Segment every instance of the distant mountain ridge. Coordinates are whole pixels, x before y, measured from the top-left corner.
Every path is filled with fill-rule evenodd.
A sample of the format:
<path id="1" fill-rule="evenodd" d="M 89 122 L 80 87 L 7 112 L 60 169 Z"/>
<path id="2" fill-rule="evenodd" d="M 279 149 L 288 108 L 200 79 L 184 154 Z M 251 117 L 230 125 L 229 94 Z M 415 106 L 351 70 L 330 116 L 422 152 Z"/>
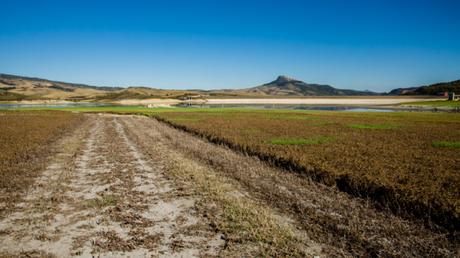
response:
<path id="1" fill-rule="evenodd" d="M 306 83 L 296 79 L 285 76 L 280 76 L 274 81 L 255 87 L 244 89 L 210 90 L 167 90 L 144 87 L 130 87 L 126 88 L 105 86 L 101 87 L 75 83 L 69 83 L 38 78 L 4 74 L 0 74 L 0 100 L 48 100 L 52 99 L 77 101 L 82 100 L 98 100 L 102 101 L 109 100 L 161 98 L 173 98 L 182 99 L 190 97 L 200 98 L 213 97 L 255 97 L 272 96 L 276 97 L 291 96 L 340 96 L 363 95 L 377 95 L 378 93 L 367 91 L 358 91 L 354 90 L 338 89 L 328 85 Z"/>
<path id="2" fill-rule="evenodd" d="M 277 77 L 277 79 L 271 82 L 255 87 L 247 89 L 245 91 L 257 94 L 267 95 L 284 96 L 340 96 L 363 95 L 378 95 L 379 93 L 368 91 L 363 91 L 344 89 L 338 89 L 331 86 L 330 85 L 306 83 L 302 81 L 286 76 L 281 75 Z"/>
<path id="3" fill-rule="evenodd" d="M 339 89 L 326 84 L 320 84 L 308 83 L 286 76 L 278 76 L 274 81 L 257 86 L 243 89 L 203 90 L 172 90 L 158 89 L 147 87 L 127 87 L 129 88 L 105 86 L 101 87 L 82 84 L 61 82 L 38 78 L 4 74 L 0 74 L 0 101 L 35 100 L 59 100 L 82 101 L 90 100 L 103 101 L 130 99 L 171 98 L 175 99 L 200 98 L 225 97 L 294 97 L 317 96 L 360 96 L 391 95 L 440 95 L 446 92 L 455 92 L 460 95 L 460 80 L 449 82 L 433 84 L 426 86 L 394 89 L 388 93 L 378 93 L 370 91 L 364 91 L 345 89 Z"/>

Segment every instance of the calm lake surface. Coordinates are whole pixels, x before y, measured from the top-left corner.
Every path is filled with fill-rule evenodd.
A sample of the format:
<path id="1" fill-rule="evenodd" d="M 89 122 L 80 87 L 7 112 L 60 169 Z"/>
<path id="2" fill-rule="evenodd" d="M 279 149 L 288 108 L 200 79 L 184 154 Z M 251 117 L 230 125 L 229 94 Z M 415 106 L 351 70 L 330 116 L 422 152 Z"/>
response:
<path id="1" fill-rule="evenodd" d="M 225 104 L 205 105 L 207 104 L 199 105 L 193 105 L 179 104 L 178 107 L 201 108 L 242 108 L 265 109 L 280 109 L 303 110 L 316 110 L 339 111 L 367 112 L 389 112 L 400 111 L 396 109 L 390 109 L 369 107 L 347 106 L 331 106 L 333 105 L 328 106 L 310 105 L 297 105 L 275 104 L 255 104 L 251 105 L 245 104 Z"/>
<path id="2" fill-rule="evenodd" d="M 61 103 L 59 104 L 0 104 L 0 109 L 6 109 L 27 108 L 57 108 L 76 107 L 89 107 L 108 106 L 112 106 L 108 104 L 98 103 Z"/>
<path id="3" fill-rule="evenodd" d="M 172 107 L 201 108 L 240 108 L 263 109 L 278 109 L 301 110 L 317 110 L 336 111 L 359 112 L 384 112 L 407 111 L 437 111 L 439 110 L 408 109 L 388 108 L 380 107 L 358 106 L 326 105 L 317 105 L 295 104 L 292 105 L 288 104 L 191 104 L 179 104 Z M 24 108 L 56 108 L 79 107 L 101 107 L 108 106 L 119 107 L 123 105 L 119 105 L 100 103 L 83 103 L 70 103 L 48 104 L 0 104 L 0 110 Z M 133 107 L 143 107 L 138 105 L 124 105 L 126 107 L 132 106 Z"/>

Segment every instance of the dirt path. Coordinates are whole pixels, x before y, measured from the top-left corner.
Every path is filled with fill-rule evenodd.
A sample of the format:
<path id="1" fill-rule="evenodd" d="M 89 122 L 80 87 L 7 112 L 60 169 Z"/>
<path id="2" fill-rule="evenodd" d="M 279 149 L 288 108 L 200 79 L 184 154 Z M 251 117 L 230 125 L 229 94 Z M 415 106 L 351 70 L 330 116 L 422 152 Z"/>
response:
<path id="1" fill-rule="evenodd" d="M 136 116 L 88 115 L 86 121 L 70 136 L 58 143 L 60 151 L 23 199 L 7 217 L 0 221 L 0 256 L 50 257 L 91 256 L 111 257 L 124 256 L 134 257 L 283 256 L 316 257 L 397 256 L 455 256 L 456 246 L 442 230 L 428 229 L 415 222 L 407 221 L 385 212 L 377 211 L 367 202 L 349 197 L 345 194 L 283 170 L 273 168 L 254 158 L 242 155 L 171 128 L 151 118 Z"/>
<path id="2" fill-rule="evenodd" d="M 0 250 L 4 255 L 35 256 L 53 255 L 59 257 L 67 257 L 73 255 L 91 256 L 172 257 L 182 257 L 215 255 L 224 244 L 220 234 L 209 228 L 207 219 L 198 216 L 194 207 L 195 199 L 190 197 L 162 174 L 161 167 L 145 157 L 127 136 L 124 126 L 113 116 L 96 116 L 91 117 L 71 138 L 64 139 L 60 144 L 62 151 L 51 163 L 24 199 L 8 217 L 0 222 Z M 199 229 L 191 234 L 188 228 L 192 226 Z"/>

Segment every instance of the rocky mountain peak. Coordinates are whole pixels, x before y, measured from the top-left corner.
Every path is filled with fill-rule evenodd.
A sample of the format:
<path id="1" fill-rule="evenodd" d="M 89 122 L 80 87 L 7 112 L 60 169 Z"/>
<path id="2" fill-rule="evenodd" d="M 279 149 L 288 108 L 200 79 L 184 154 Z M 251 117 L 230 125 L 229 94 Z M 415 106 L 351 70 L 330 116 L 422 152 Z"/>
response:
<path id="1" fill-rule="evenodd" d="M 297 81 L 297 80 L 291 77 L 286 76 L 282 75 L 278 76 L 276 80 L 274 82 L 277 84 L 284 84 L 290 82 Z"/>

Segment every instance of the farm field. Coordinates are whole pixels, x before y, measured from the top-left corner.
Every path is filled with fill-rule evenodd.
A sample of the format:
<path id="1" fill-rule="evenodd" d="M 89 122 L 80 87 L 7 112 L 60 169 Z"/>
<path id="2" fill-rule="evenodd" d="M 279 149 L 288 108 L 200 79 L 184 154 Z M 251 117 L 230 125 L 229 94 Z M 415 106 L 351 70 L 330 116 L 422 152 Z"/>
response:
<path id="1" fill-rule="evenodd" d="M 150 109 L 139 107 L 73 107 L 64 109 L 71 112 L 38 110 L 3 111 L 1 117 L 9 136 L 0 141 L 1 150 L 12 145 L 8 142 L 35 142 L 41 146 L 32 148 L 38 166 L 27 167 L 29 174 L 12 173 L 18 182 L 25 182 L 16 193 L 14 201 L 5 206 L 5 192 L 1 192 L 1 206 L 6 208 L 0 219 L 0 256 L 58 257 L 79 256 L 239 256 L 287 257 L 434 256 L 452 257 L 458 252 L 459 240 L 455 229 L 423 224 L 419 219 L 408 219 L 372 205 L 368 199 L 356 198 L 336 187 L 326 186 L 346 171 L 317 171 L 317 177 L 300 175 L 295 163 L 272 164 L 253 156 L 258 154 L 270 154 L 263 146 L 268 146 L 274 157 L 287 157 L 295 152 L 313 154 L 307 147 L 323 146 L 327 158 L 335 157 L 326 147 L 344 137 L 359 139 L 359 134 L 365 134 L 373 140 L 366 144 L 374 144 L 393 130 L 414 130 L 415 125 L 422 124 L 440 132 L 440 137 L 426 140 L 431 147 L 457 154 L 456 133 L 446 134 L 447 128 L 458 128 L 458 121 L 453 114 L 410 113 L 378 114 L 273 110 L 164 108 Z M 242 142 L 247 142 L 245 151 L 255 155 L 247 155 L 235 149 Z M 53 137 L 26 138 L 39 132 L 43 136 L 52 131 L 55 127 Z M 455 183 L 456 177 L 447 170 L 441 174 Z M 459 193 L 447 187 L 450 193 L 439 197 L 449 199 Z M 17 159 L 18 168 L 32 159 Z M 12 178 L 2 177 L 2 185 L 8 185 Z M 451 166 L 459 166 L 456 157 L 452 155 Z M 187 130 L 203 134 L 207 139 L 195 135 Z M 2 162 L 15 155 L 3 155 Z M 382 182 L 390 182 L 391 178 L 382 177 Z M 380 168 L 378 162 L 367 165 Z M 352 164 L 341 164 L 346 168 L 352 168 Z M 37 127 L 26 125 L 31 120 Z M 234 148 L 220 144 L 225 141 Z"/>
<path id="2" fill-rule="evenodd" d="M 460 36 L 459 1 L 264 1 L 51 1 L 4 1 L 0 36 L 0 258 L 93 258 L 106 257 L 205 258 L 218 257 L 379 258 L 460 257 Z"/>
<path id="3" fill-rule="evenodd" d="M 354 195 L 367 196 L 403 215 L 410 214 L 420 218 L 427 218 L 452 229 L 458 229 L 460 225 L 460 156 L 460 116 L 456 114 L 409 112 L 379 113 L 331 112 L 317 111 L 268 111 L 217 110 L 201 112 L 163 112 L 155 115 L 171 124 L 191 132 L 204 136 L 213 142 L 224 143 L 235 149 L 259 156 L 280 166 L 303 174 L 328 185 L 336 185 L 342 190 Z"/>
<path id="4" fill-rule="evenodd" d="M 53 154 L 50 144 L 57 139 L 63 134 L 71 130 L 81 119 L 81 115 L 68 112 L 52 111 L 0 111 L 0 195 L 0 215 L 2 215 L 18 197 L 18 195 L 30 185 L 37 174 L 38 170 L 42 169 L 46 162 L 46 157 Z"/>

